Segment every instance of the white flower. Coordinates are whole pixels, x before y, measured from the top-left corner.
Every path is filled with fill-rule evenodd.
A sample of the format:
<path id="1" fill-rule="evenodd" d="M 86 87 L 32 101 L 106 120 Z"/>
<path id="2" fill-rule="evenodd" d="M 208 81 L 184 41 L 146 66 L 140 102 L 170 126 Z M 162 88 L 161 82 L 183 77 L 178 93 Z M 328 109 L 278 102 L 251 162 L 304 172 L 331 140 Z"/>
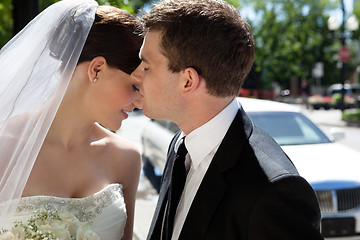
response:
<path id="1" fill-rule="evenodd" d="M 99 236 L 92 230 L 89 223 L 85 223 L 81 225 L 77 232 L 76 239 L 77 240 L 100 240 Z"/>
<path id="2" fill-rule="evenodd" d="M 71 240 L 71 236 L 69 230 L 69 223 L 60 220 L 54 219 L 49 219 L 43 220 L 39 219 L 35 221 L 35 223 L 39 231 L 43 233 L 52 233 L 57 238 L 67 240 Z"/>
<path id="3" fill-rule="evenodd" d="M 9 231 L 8 231 L 0 235 L 0 240 L 25 240 L 25 233 L 23 228 L 17 227 Z"/>
<path id="4" fill-rule="evenodd" d="M 71 236 L 75 236 L 78 228 L 80 227 L 81 223 L 74 215 L 70 213 L 65 211 L 61 211 L 59 214 L 60 219 L 61 219 L 69 224 L 68 227 L 68 231 L 69 231 Z"/>
<path id="5" fill-rule="evenodd" d="M 16 239 L 14 233 L 10 232 L 12 231 L 8 231 L 0 235 L 0 240 L 14 240 Z"/>
<path id="6" fill-rule="evenodd" d="M 89 223 L 82 223 L 71 213 L 59 210 L 36 210 L 31 216 L 25 223 L 19 221 L 14 223 L 14 227 L 2 233 L 0 232 L 0 240 L 22 240 L 45 239 L 50 239 L 73 240 L 76 236 L 76 240 L 100 240 L 99 236 L 92 230 Z"/>

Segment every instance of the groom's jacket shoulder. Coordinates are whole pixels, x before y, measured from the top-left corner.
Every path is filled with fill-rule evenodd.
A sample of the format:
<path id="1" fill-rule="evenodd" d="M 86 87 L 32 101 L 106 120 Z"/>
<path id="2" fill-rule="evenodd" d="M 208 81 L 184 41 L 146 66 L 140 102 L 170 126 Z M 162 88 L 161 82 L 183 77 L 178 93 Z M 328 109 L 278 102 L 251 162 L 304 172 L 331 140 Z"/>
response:
<path id="1" fill-rule="evenodd" d="M 269 181 L 272 182 L 279 180 L 282 178 L 292 176 L 298 176 L 299 174 L 295 166 L 279 145 L 266 133 L 258 127 L 254 126 L 252 133 L 249 139 L 249 145 L 250 149 L 249 154 L 253 155 Z M 246 157 L 244 155 L 243 159 Z"/>
<path id="2" fill-rule="evenodd" d="M 252 166 L 259 168 L 263 171 L 264 175 L 268 181 L 272 182 L 288 176 L 299 176 L 295 166 L 275 140 L 271 138 L 268 134 L 256 126 L 253 123 L 243 109 L 240 109 L 234 119 L 219 148 L 214 160 L 221 170 L 222 171 L 228 168 L 230 169 L 232 165 L 239 165 L 240 168 L 244 168 Z M 247 172 L 251 175 L 251 170 Z"/>
<path id="3" fill-rule="evenodd" d="M 239 140 L 230 140 L 229 142 L 235 143 L 241 146 L 231 146 L 237 159 L 234 167 L 223 173 L 223 177 L 225 178 L 229 185 L 228 197 L 224 197 L 225 202 L 233 202 L 236 198 L 238 204 L 248 206 L 247 211 L 243 212 L 244 216 L 248 215 L 245 212 L 250 211 L 248 214 L 253 215 L 259 208 L 263 209 L 264 206 L 286 209 L 288 210 L 288 215 L 295 217 L 300 216 L 304 219 L 303 223 L 308 222 L 315 230 L 319 230 L 320 212 L 316 196 L 312 188 L 308 182 L 300 176 L 296 168 L 292 162 L 277 143 L 266 133 L 262 130 L 254 125 L 244 112 L 240 110 L 229 130 L 237 132 L 239 136 Z M 266 219 L 264 212 L 261 212 L 262 219 Z M 233 128 L 234 123 L 239 126 Z"/>

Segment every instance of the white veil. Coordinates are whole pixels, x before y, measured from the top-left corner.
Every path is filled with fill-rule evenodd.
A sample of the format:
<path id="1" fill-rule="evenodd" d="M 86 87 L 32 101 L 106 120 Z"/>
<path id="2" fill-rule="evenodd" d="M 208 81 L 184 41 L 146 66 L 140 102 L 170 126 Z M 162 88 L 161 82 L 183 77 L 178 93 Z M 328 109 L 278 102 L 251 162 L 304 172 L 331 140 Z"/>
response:
<path id="1" fill-rule="evenodd" d="M 95 17 L 95 12 L 98 5 L 95 0 L 63 0 L 52 5 L 42 12 L 0 50 L 0 228 L 7 226 L 9 220 L 16 210 L 17 202 L 21 196 L 32 168 L 66 90 Z"/>

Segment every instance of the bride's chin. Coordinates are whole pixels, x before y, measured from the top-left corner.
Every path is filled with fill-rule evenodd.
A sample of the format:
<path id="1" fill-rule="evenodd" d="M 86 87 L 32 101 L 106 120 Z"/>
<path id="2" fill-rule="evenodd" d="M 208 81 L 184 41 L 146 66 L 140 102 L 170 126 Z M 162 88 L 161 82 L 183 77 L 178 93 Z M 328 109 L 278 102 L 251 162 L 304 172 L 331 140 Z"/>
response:
<path id="1" fill-rule="evenodd" d="M 111 124 L 103 124 L 99 123 L 99 125 L 106 129 L 111 131 L 114 132 L 115 132 L 121 128 L 122 124 L 122 119 L 121 121 L 116 123 L 115 125 L 115 123 Z"/>
<path id="2" fill-rule="evenodd" d="M 113 132 L 115 132 L 121 128 L 122 124 L 122 122 L 118 123 L 120 124 L 116 124 L 116 126 L 112 126 L 108 128 L 107 129 Z"/>

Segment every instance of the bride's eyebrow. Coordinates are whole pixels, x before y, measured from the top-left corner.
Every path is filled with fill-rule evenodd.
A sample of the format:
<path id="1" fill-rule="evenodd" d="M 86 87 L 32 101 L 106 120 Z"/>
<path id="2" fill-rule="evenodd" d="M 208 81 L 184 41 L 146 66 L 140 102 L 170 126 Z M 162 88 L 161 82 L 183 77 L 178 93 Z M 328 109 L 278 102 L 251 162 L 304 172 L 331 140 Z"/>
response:
<path id="1" fill-rule="evenodd" d="M 148 64 L 150 62 L 141 54 L 139 54 L 139 59 L 144 62 Z"/>

